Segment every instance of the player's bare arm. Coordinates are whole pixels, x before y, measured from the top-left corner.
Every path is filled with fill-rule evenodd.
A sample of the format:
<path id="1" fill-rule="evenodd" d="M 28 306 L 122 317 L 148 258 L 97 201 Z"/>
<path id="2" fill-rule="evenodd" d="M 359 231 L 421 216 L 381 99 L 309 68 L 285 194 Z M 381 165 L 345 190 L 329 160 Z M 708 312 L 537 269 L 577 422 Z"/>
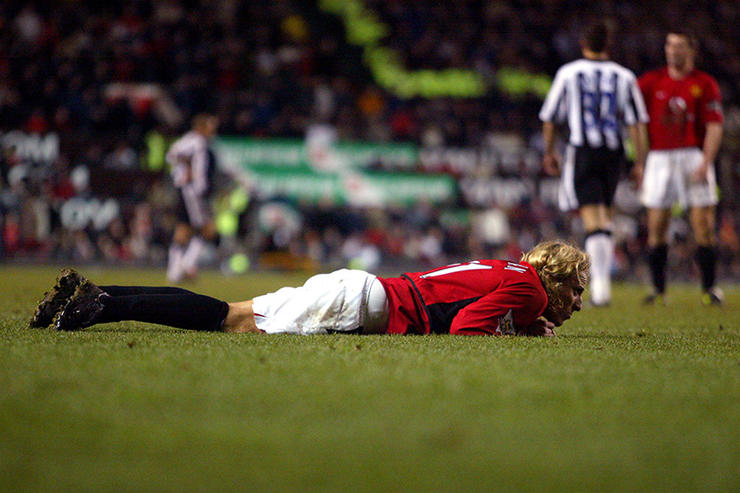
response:
<path id="1" fill-rule="evenodd" d="M 560 175 L 560 166 L 561 158 L 555 149 L 555 143 L 557 132 L 554 122 L 543 122 L 543 137 L 544 143 L 543 168 L 548 175 L 555 176 Z"/>
<path id="2" fill-rule="evenodd" d="M 723 127 L 721 122 L 711 122 L 706 124 L 706 131 L 704 143 L 702 151 L 703 155 L 702 163 L 692 175 L 692 179 L 696 182 L 705 182 L 707 179 L 707 172 L 714 162 L 721 144 L 723 133 Z"/>
<path id="3" fill-rule="evenodd" d="M 638 189 L 641 185 L 648 148 L 648 141 L 647 124 L 640 122 L 636 124 L 628 127 L 630 138 L 633 144 L 635 153 L 634 164 L 631 173 L 631 178 Z"/>

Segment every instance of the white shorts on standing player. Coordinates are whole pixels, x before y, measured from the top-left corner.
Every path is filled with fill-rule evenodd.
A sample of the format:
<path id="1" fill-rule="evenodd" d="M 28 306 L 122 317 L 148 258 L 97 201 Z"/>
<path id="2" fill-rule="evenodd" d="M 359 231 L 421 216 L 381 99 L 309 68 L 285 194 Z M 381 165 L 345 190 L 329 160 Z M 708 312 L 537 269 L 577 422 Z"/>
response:
<path id="1" fill-rule="evenodd" d="M 683 207 L 703 207 L 716 205 L 718 201 L 717 186 L 714 166 L 709 167 L 705 181 L 695 181 L 692 176 L 695 170 L 701 165 L 703 154 L 698 148 L 683 148 L 667 150 L 653 150 L 649 152 L 646 161 L 641 193 L 641 201 L 645 207 L 653 209 L 670 209 L 674 203 L 678 203 Z"/>

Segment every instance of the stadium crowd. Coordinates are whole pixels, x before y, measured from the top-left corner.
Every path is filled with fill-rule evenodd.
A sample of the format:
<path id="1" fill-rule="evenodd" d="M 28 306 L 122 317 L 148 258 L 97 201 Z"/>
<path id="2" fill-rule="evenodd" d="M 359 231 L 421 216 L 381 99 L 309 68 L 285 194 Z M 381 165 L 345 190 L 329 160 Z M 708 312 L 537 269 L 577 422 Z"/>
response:
<path id="1" fill-rule="evenodd" d="M 732 191 L 740 188 L 740 71 L 740 42 L 735 30 L 740 14 L 733 0 L 664 2 L 496 1 L 440 2 L 367 0 L 363 4 L 391 29 L 384 42 L 401 55 L 407 69 L 473 68 L 490 82 L 486 95 L 478 98 L 400 98 L 382 89 L 365 66 L 361 49 L 347 41 L 341 20 L 311 3 L 285 0 L 263 3 L 229 0 L 213 1 L 132 1 L 108 5 L 95 2 L 3 2 L 0 6 L 0 134 L 2 258 L 81 262 L 122 261 L 163 264 L 174 223 L 176 197 L 164 158 L 169 142 L 186 130 L 193 115 L 207 110 L 220 117 L 220 135 L 303 139 L 311 124 L 331 124 L 341 140 L 414 143 L 424 149 L 510 149 L 481 165 L 463 170 L 447 162 L 434 171 L 452 174 L 461 189 L 495 176 L 529 176 L 539 181 L 540 125 L 537 115 L 542 97 L 533 93 L 514 96 L 493 82 L 497 71 L 507 67 L 552 76 L 559 65 L 578 56 L 578 30 L 590 13 L 607 14 L 618 30 L 612 58 L 638 73 L 663 65 L 663 39 L 667 26 L 683 18 L 699 33 L 702 47 L 698 65 L 718 78 L 724 98 L 725 136 L 718 166 L 723 198 L 720 208 L 720 272 L 740 279 L 739 198 Z M 239 215 L 239 228 L 210 254 L 213 261 L 236 252 L 276 259 L 277 265 L 310 266 L 356 262 L 366 268 L 405 262 L 442 262 L 472 257 L 515 258 L 541 240 L 557 236 L 577 238 L 581 232 L 576 218 L 562 215 L 537 196 L 516 203 L 472 202 L 464 193 L 443 208 L 422 200 L 408 207 L 350 207 L 252 198 Z M 632 203 L 617 220 L 619 273 L 641 274 L 645 223 Z M 671 250 L 672 264 L 692 264 L 686 222 L 677 215 L 672 229 L 680 247 Z M 221 176 L 217 203 L 223 204 L 235 190 L 234 181 Z"/>

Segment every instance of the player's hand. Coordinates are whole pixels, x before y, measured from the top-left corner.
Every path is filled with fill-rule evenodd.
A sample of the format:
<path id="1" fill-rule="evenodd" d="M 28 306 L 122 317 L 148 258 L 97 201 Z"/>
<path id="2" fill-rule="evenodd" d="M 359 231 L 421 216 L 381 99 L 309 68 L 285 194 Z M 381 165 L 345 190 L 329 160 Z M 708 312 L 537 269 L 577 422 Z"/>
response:
<path id="1" fill-rule="evenodd" d="M 518 330 L 518 335 L 531 336 L 541 336 L 548 337 L 555 336 L 556 334 L 554 329 L 555 325 L 551 322 L 542 318 L 538 318 L 531 324 L 527 327 L 522 328 Z"/>
<path id="2" fill-rule="evenodd" d="M 546 152 L 543 156 L 543 167 L 546 173 L 551 176 L 558 176 L 560 173 L 560 163 L 561 159 L 559 155 L 555 152 Z"/>
<path id="3" fill-rule="evenodd" d="M 691 181 L 695 183 L 706 183 L 708 179 L 707 175 L 710 167 L 711 163 L 705 159 L 702 159 L 700 166 L 692 173 L 691 177 Z"/>

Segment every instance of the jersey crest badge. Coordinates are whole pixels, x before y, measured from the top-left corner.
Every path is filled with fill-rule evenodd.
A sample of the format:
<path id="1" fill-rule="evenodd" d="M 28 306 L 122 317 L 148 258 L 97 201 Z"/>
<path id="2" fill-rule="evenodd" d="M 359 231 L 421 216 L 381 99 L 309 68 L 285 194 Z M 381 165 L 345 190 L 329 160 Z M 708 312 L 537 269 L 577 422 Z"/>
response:
<path id="1" fill-rule="evenodd" d="M 513 314 L 511 308 L 505 315 L 499 318 L 498 328 L 498 332 L 502 335 L 516 335 L 516 330 L 513 319 Z"/>

